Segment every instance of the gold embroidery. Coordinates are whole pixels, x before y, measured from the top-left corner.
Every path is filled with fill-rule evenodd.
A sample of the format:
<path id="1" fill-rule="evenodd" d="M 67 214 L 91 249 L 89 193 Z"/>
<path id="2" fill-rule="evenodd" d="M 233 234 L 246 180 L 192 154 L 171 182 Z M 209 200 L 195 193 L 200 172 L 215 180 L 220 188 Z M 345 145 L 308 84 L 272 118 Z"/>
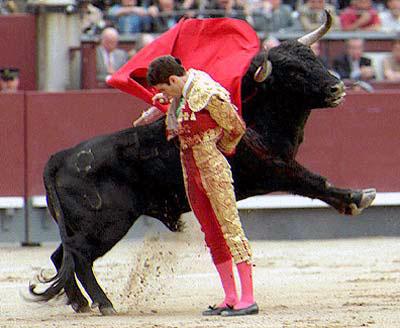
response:
<path id="1" fill-rule="evenodd" d="M 189 87 L 186 95 L 186 99 L 190 108 L 193 112 L 197 112 L 205 108 L 213 95 L 218 95 L 222 99 L 230 103 L 230 96 L 228 91 L 224 88 L 217 82 L 212 79 L 207 73 L 193 69 L 189 69 L 189 74 L 194 74 L 194 77 Z"/>
<path id="2" fill-rule="evenodd" d="M 191 148 L 195 145 L 202 143 L 204 144 L 212 141 L 215 142 L 220 138 L 222 132 L 222 128 L 216 127 L 218 128 L 206 130 L 205 132 L 190 136 L 180 135 L 180 141 L 181 149 L 184 150 Z"/>
<path id="3" fill-rule="evenodd" d="M 225 153 L 229 154 L 233 152 L 238 143 L 245 132 L 245 124 L 237 112 L 236 108 L 232 104 L 221 99 L 217 96 L 213 96 L 210 101 L 207 107 L 209 111 L 211 116 L 224 131 L 224 135 L 218 143 L 218 147 Z"/>
<path id="4" fill-rule="evenodd" d="M 252 255 L 248 240 L 246 238 L 239 218 L 233 186 L 233 180 L 229 164 L 224 156 L 218 150 L 215 143 L 203 143 L 193 146 L 193 156 L 200 173 L 203 186 L 211 203 L 212 207 L 221 227 L 221 229 L 235 263 L 246 262 L 250 261 Z"/>

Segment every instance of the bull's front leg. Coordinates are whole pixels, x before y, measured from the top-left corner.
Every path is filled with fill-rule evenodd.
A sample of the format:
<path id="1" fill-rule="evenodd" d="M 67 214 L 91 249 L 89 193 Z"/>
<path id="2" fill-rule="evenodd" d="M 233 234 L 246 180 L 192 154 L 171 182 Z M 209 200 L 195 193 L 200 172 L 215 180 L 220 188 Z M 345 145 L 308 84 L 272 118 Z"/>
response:
<path id="1" fill-rule="evenodd" d="M 376 189 L 355 190 L 338 188 L 330 184 L 327 179 L 310 171 L 293 159 L 283 159 L 272 155 L 264 144 L 261 137 L 253 130 L 249 129 L 246 134 L 243 140 L 247 147 L 251 149 L 252 153 L 263 163 L 265 168 L 270 171 L 268 175 L 274 179 L 274 186 L 272 191 L 283 191 L 315 199 L 321 200 L 335 208 L 340 214 L 355 215 L 360 214 L 363 210 L 371 205 L 376 196 Z"/>

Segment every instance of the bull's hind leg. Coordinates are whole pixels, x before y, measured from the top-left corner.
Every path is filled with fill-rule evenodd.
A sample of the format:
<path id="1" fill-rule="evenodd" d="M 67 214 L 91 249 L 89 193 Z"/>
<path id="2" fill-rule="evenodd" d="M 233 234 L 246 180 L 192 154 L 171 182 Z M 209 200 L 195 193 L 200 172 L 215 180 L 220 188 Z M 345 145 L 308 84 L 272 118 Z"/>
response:
<path id="1" fill-rule="evenodd" d="M 85 290 L 93 302 L 92 307 L 98 307 L 100 311 L 103 315 L 112 315 L 116 313 L 115 309 L 103 290 L 98 283 L 93 272 L 93 264 L 95 260 L 105 254 L 118 242 L 123 238 L 136 219 L 139 215 L 132 212 L 122 211 L 118 213 L 115 209 L 108 213 L 105 209 L 102 216 L 98 216 L 96 221 L 85 221 L 84 223 L 87 234 L 83 236 L 76 236 L 73 242 L 75 270 L 76 275 Z M 121 195 L 119 199 L 123 199 Z"/>
<path id="2" fill-rule="evenodd" d="M 106 295 L 98 283 L 92 269 L 93 263 L 87 260 L 82 257 L 75 256 L 76 274 L 79 280 L 92 300 L 93 301 L 92 308 L 98 307 L 100 311 L 103 315 L 112 315 L 117 314 L 111 302 Z"/>
<path id="3" fill-rule="evenodd" d="M 75 278 L 74 278 L 67 281 L 64 287 L 65 292 L 68 298 L 69 305 L 71 305 L 75 312 L 79 313 L 88 312 L 90 311 L 90 306 L 89 308 L 88 302 L 81 292 L 76 282 Z M 54 252 L 51 256 L 51 259 L 58 272 L 61 267 L 63 255 L 63 249 L 62 245 L 58 245 L 60 246 Z"/>
<path id="4" fill-rule="evenodd" d="M 295 161 L 290 161 L 289 163 L 285 163 L 282 168 L 283 172 L 282 178 L 285 186 L 289 192 L 312 198 L 320 199 L 333 207 L 341 214 L 354 215 L 360 214 L 363 210 L 371 205 L 376 196 L 376 190 L 374 189 L 355 190 L 349 189 L 343 189 L 332 186 L 325 178 L 311 172 Z"/>

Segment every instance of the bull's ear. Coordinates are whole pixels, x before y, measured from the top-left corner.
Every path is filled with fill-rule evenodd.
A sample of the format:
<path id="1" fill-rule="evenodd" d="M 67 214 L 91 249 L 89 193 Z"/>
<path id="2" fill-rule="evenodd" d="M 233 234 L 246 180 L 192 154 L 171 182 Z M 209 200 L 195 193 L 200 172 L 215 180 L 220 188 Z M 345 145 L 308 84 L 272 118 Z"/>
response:
<path id="1" fill-rule="evenodd" d="M 253 77 L 256 82 L 260 83 L 264 82 L 271 73 L 272 71 L 272 65 L 270 61 L 268 59 L 268 55 L 269 49 L 266 47 L 264 47 L 264 60 L 261 66 L 258 67 Z"/>

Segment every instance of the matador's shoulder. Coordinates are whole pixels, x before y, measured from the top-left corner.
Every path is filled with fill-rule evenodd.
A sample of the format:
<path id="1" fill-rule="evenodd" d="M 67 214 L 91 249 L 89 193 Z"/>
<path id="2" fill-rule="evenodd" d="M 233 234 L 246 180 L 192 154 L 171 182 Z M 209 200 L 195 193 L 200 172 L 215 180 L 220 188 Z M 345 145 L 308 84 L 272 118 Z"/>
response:
<path id="1" fill-rule="evenodd" d="M 219 98 L 224 101 L 230 102 L 230 95 L 228 91 L 217 82 L 215 81 L 206 73 L 198 70 L 190 69 L 189 71 L 188 90 L 187 88 L 186 100 L 190 108 L 193 112 L 197 112 L 201 110 L 207 106 L 213 96 L 217 96 Z"/>

